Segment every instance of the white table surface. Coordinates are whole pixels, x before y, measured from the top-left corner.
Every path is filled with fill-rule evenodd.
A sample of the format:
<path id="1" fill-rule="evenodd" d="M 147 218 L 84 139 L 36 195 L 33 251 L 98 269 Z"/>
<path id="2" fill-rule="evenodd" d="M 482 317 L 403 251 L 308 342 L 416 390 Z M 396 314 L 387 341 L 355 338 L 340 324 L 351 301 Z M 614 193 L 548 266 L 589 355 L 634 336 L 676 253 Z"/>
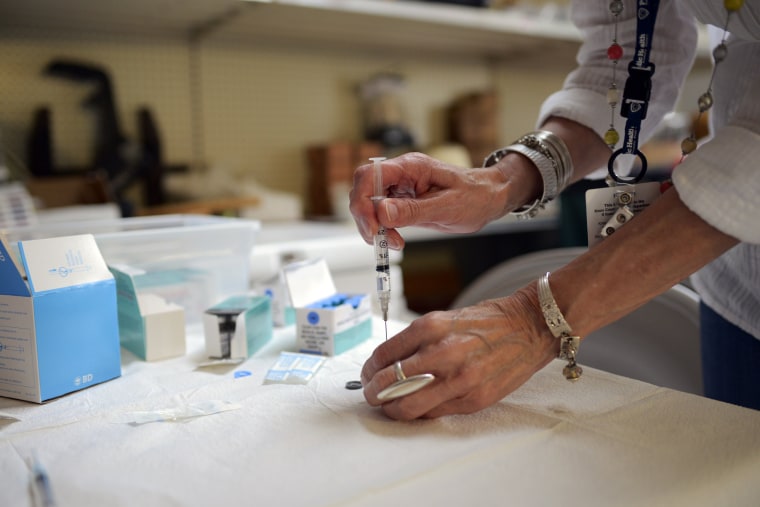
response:
<path id="1" fill-rule="evenodd" d="M 0 414 L 20 419 L 15 422 L 0 421 L 0 507 L 31 506 L 27 459 L 35 453 L 48 471 L 58 506 L 197 506 L 220 505 L 290 506 L 425 506 L 627 505 L 760 506 L 760 413 L 589 369 L 578 383 L 571 384 L 562 378 L 560 361 L 550 365 L 501 402 L 476 414 L 407 423 L 393 421 L 365 403 L 361 391 L 345 390 L 345 381 L 357 379 L 361 365 L 379 341 L 377 337 L 338 357 L 331 358 L 308 385 L 263 385 L 261 381 L 281 350 L 293 349 L 294 329 L 278 330 L 269 346 L 239 366 L 209 371 L 196 368 L 203 359 L 203 341 L 198 331 L 188 336 L 188 356 L 149 364 L 123 352 L 122 377 L 40 406 L 0 397 Z M 134 412 L 176 408 L 214 400 L 234 403 L 237 409 L 181 421 L 129 424 Z M 251 375 L 236 378 L 235 371 L 247 371 Z M 375 335 L 380 337 L 380 323 L 375 321 Z"/>

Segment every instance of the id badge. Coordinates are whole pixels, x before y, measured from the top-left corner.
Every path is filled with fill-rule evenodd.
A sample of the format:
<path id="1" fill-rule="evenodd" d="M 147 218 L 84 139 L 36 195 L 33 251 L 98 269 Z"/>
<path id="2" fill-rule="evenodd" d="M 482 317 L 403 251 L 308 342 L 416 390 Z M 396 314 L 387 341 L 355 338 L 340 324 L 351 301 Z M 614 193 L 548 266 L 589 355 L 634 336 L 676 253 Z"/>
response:
<path id="1" fill-rule="evenodd" d="M 637 214 L 650 205 L 661 194 L 659 181 L 634 184 L 625 184 L 589 190 L 585 194 L 588 241 L 589 248 L 598 243 L 618 230 Z"/>

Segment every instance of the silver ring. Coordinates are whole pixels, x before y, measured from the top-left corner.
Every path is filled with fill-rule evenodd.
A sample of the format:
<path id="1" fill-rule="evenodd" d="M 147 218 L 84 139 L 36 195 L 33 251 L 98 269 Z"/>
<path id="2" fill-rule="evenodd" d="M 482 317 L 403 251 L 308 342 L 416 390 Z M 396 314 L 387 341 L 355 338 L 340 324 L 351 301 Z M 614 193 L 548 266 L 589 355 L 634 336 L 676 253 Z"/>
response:
<path id="1" fill-rule="evenodd" d="M 420 374 L 407 378 L 402 369 L 400 361 L 396 361 L 393 366 L 394 372 L 396 377 L 396 381 L 378 393 L 377 397 L 381 401 L 389 401 L 416 392 L 435 380 L 435 376 L 430 373 Z"/>
<path id="2" fill-rule="evenodd" d="M 402 362 L 398 361 L 394 363 L 394 370 L 396 377 L 397 381 L 402 381 L 406 379 L 407 378 L 403 371 L 401 367 L 401 363 Z"/>

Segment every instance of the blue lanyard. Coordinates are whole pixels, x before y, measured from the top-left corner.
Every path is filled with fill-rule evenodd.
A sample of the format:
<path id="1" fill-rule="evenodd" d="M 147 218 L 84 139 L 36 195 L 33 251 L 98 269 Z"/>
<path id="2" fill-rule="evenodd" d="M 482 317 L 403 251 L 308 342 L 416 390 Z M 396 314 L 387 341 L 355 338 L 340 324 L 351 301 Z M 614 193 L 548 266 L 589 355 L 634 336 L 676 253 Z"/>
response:
<path id="1" fill-rule="evenodd" d="M 608 173 L 617 183 L 636 183 L 642 179 L 647 169 L 647 161 L 644 155 L 638 148 L 638 141 L 641 123 L 646 117 L 651 91 L 651 78 L 655 70 L 655 65 L 649 60 L 655 23 L 659 4 L 659 0 L 637 0 L 637 31 L 635 51 L 632 59 L 628 66 L 628 76 L 624 88 L 620 113 L 626 120 L 623 142 L 622 147 L 614 152 L 608 162 Z M 623 178 L 617 175 L 614 170 L 614 161 L 620 154 L 629 154 L 637 156 L 641 163 L 641 168 L 638 174 L 631 178 Z"/>

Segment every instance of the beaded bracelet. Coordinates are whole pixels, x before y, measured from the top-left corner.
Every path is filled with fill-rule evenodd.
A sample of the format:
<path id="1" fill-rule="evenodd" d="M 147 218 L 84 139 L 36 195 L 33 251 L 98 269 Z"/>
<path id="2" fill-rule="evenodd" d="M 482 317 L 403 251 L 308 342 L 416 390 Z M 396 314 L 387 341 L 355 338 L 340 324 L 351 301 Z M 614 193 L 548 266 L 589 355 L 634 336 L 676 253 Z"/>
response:
<path id="1" fill-rule="evenodd" d="M 511 145 L 493 152 L 484 160 L 484 168 L 496 164 L 510 152 L 520 153 L 530 159 L 538 169 L 542 177 L 543 187 L 542 195 L 532 203 L 523 206 L 511 213 L 522 219 L 534 218 L 540 210 L 544 208 L 547 203 L 556 198 L 566 185 L 572 173 L 572 161 L 568 150 L 564 142 L 556 135 L 548 131 L 536 131 L 524 135 Z"/>
<path id="2" fill-rule="evenodd" d="M 563 369 L 563 374 L 567 380 L 578 380 L 582 374 L 582 368 L 577 364 L 575 359 L 580 343 L 580 337 L 574 335 L 569 325 L 566 321 L 554 298 L 549 285 L 549 271 L 538 280 L 538 290 L 539 304 L 546 323 L 552 335 L 560 340 L 560 350 L 557 358 L 568 361 L 568 363 Z"/>

